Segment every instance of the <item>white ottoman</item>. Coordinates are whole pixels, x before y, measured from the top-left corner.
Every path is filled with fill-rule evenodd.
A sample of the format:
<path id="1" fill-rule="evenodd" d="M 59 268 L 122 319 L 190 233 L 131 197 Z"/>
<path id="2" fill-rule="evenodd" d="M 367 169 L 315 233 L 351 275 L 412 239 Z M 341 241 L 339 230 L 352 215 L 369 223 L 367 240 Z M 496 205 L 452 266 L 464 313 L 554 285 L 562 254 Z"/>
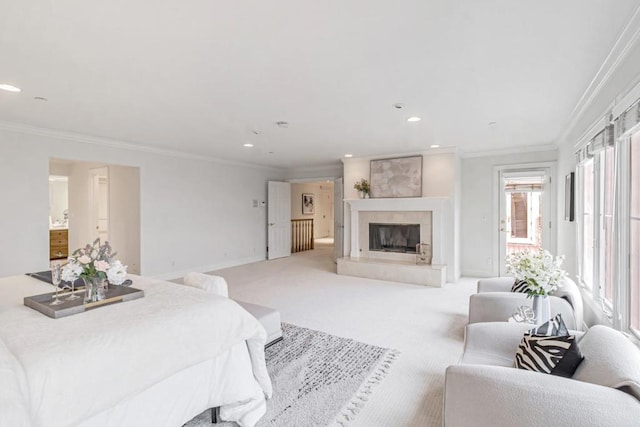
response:
<path id="1" fill-rule="evenodd" d="M 271 308 L 236 300 L 236 302 L 257 319 L 264 327 L 267 333 L 267 338 L 265 348 L 283 339 L 281 324 L 281 319 L 279 311 Z"/>

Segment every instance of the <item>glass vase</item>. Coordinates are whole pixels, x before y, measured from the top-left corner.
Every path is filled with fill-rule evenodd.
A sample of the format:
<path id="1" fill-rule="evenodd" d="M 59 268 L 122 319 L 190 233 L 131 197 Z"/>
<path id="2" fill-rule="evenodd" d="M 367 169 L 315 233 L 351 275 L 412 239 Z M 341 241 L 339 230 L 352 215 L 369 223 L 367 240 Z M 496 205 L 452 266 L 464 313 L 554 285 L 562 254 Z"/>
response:
<path id="1" fill-rule="evenodd" d="M 85 303 L 95 302 L 104 300 L 106 291 L 105 286 L 105 280 L 97 276 L 92 277 L 82 277 L 85 284 L 85 294 L 84 299 Z"/>
<path id="2" fill-rule="evenodd" d="M 551 317 L 550 312 L 550 300 L 548 296 L 536 295 L 533 298 L 533 311 L 535 315 L 535 319 L 536 325 L 540 325 L 548 321 Z"/>

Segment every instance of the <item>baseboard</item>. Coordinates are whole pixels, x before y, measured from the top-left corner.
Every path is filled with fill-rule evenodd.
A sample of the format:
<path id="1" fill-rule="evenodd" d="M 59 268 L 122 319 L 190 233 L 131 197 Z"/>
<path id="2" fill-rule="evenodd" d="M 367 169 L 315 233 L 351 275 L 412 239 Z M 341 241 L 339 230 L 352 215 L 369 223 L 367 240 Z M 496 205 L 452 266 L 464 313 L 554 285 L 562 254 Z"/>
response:
<path id="1" fill-rule="evenodd" d="M 232 260 L 219 263 L 196 267 L 192 267 L 187 269 L 175 271 L 158 275 L 150 276 L 156 279 L 165 280 L 172 280 L 184 277 L 187 273 L 193 272 L 204 273 L 221 269 L 233 267 L 266 260 L 263 256 L 256 256 L 236 260 Z"/>

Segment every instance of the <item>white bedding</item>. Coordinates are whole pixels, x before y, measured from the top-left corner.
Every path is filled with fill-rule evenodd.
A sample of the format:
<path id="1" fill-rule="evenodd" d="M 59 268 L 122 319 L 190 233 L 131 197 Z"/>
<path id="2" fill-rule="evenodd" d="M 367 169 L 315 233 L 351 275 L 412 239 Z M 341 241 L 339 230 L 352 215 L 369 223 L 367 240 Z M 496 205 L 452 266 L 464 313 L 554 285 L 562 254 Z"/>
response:
<path id="1" fill-rule="evenodd" d="M 99 425 L 122 425 L 131 420 L 127 413 L 140 413 L 132 402 L 140 401 L 160 405 L 170 405 L 181 399 L 171 395 L 171 381 L 183 381 L 182 387 L 188 389 L 185 372 L 197 372 L 212 390 L 202 403 L 182 402 L 183 406 L 193 404 L 193 408 L 174 408 L 184 422 L 204 409 L 201 405 L 214 403 L 222 405 L 222 416 L 248 426 L 253 426 L 265 410 L 264 396 L 270 397 L 272 391 L 264 360 L 265 332 L 259 322 L 231 300 L 196 289 L 166 282 L 133 277 L 134 286 L 145 291 L 145 298 L 96 309 L 62 319 L 51 319 L 23 305 L 23 296 L 51 291 L 51 286 L 25 276 L 0 279 L 0 338 L 23 369 L 24 381 L 17 376 L 17 390 L 26 385 L 30 424 L 36 426 Z M 148 402 L 149 395 L 160 399 L 164 395 L 166 401 Z M 234 379 L 247 378 L 247 371 L 251 374 L 247 380 L 234 383 Z M 208 389 L 194 384 L 193 390 Z M 161 425 L 170 425 L 165 417 Z M 225 395 L 222 390 L 231 390 Z"/>

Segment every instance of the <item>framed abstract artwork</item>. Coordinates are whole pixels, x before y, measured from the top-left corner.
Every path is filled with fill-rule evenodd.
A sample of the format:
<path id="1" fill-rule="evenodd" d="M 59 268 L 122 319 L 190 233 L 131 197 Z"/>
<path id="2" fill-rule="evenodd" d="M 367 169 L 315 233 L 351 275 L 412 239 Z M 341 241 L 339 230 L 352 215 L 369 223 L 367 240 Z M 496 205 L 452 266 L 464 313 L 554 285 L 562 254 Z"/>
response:
<path id="1" fill-rule="evenodd" d="M 423 156 L 411 156 L 398 158 L 370 160 L 370 176 L 371 198 L 389 198 L 422 197 L 422 170 Z"/>
<path id="2" fill-rule="evenodd" d="M 303 193 L 302 196 L 302 214 L 314 214 L 315 212 L 315 205 L 314 194 L 310 193 Z"/>

